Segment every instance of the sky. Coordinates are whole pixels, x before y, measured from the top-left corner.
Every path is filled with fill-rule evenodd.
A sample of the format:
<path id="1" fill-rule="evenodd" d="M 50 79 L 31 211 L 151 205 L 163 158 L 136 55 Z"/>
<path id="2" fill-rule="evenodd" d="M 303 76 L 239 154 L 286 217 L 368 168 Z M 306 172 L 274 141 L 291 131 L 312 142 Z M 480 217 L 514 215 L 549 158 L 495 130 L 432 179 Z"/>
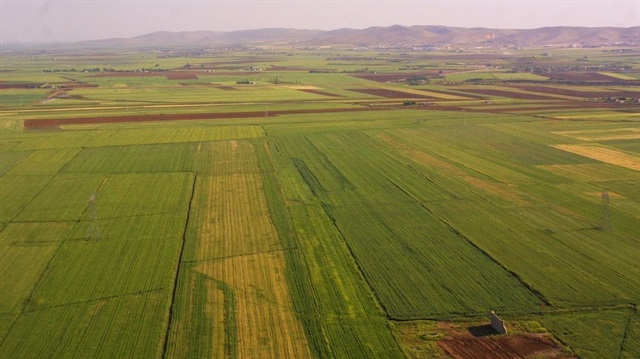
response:
<path id="1" fill-rule="evenodd" d="M 625 27 L 640 26 L 640 0 L 458 0 L 379 0 L 375 1 L 355 0 L 0 0 L 0 43 L 50 43 L 137 36 L 159 31 L 228 31 L 267 28 L 288 28 L 330 30 L 342 28 L 362 29 L 373 26 L 409 25 L 443 25 L 448 26 L 526 29 L 550 26 L 604 26 Z"/>

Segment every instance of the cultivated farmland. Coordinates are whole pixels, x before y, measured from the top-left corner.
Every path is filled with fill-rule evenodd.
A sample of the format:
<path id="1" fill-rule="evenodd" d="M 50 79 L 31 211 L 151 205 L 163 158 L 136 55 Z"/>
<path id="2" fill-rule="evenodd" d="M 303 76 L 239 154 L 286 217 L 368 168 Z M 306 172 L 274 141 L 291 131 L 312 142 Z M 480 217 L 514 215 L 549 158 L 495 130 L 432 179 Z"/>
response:
<path id="1" fill-rule="evenodd" d="M 576 57 L 564 50 L 552 50 L 554 71 L 540 72 L 522 68 L 521 57 L 542 49 L 523 49 L 507 55 L 441 51 L 381 52 L 333 48 L 340 56 L 293 48 L 205 49 L 203 55 L 162 58 L 151 49 L 107 51 L 86 49 L 4 54 L 0 101 L 0 357 L 141 358 L 444 358 L 460 354 L 481 359 L 483 350 L 506 356 L 605 358 L 640 357 L 640 321 L 637 310 L 640 293 L 640 122 L 637 60 L 615 73 L 606 65 L 629 61 L 627 55 L 589 49 L 589 58 L 603 70 L 565 71 Z M 486 327 L 492 309 L 508 322 L 509 333 L 500 337 Z M 79 68 L 111 68 L 92 72 L 70 71 L 59 63 L 66 60 Z M 138 72 L 157 63 L 162 71 Z"/>

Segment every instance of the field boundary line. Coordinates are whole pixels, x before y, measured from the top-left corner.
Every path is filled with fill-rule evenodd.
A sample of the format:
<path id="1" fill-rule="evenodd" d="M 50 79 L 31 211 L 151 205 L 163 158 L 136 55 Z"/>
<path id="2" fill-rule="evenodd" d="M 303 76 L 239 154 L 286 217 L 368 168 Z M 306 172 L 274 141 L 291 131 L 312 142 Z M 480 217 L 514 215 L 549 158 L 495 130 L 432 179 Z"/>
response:
<path id="1" fill-rule="evenodd" d="M 618 355 L 618 359 L 621 359 L 623 354 L 625 345 L 627 341 L 629 334 L 629 330 L 631 326 L 633 317 L 637 314 L 637 304 L 634 304 L 634 305 L 628 316 L 626 325 L 623 337 L 620 346 L 619 354 Z"/>
<path id="2" fill-rule="evenodd" d="M 554 308 L 555 307 L 541 292 L 534 288 L 520 277 L 517 273 L 509 269 L 503 264 L 462 233 L 445 219 L 440 216 L 434 212 L 423 203 L 419 204 L 431 214 L 437 218 L 459 237 L 463 239 L 477 250 L 488 258 L 497 265 L 515 278 L 519 282 L 533 295 L 537 298 L 547 306 Z"/>
<path id="3" fill-rule="evenodd" d="M 27 307 L 32 300 L 34 292 L 39 285 L 46 272 L 48 271 L 54 259 L 58 254 L 68 239 L 72 232 L 72 230 L 69 230 L 64 239 L 59 244 L 57 248 L 53 254 L 52 254 L 43 270 L 39 274 L 37 279 L 34 283 L 29 292 L 18 314 L 8 327 L 5 333 L 4 337 L 0 338 L 0 348 L 2 347 L 5 341 L 9 336 L 13 329 L 13 328 L 22 315 L 26 312 Z M 34 197 L 43 191 L 46 186 L 45 185 Z M 52 176 L 51 180 L 47 182 L 47 184 L 51 183 L 51 182 L 55 176 Z M 12 223 L 11 219 L 7 224 Z"/>
<path id="4" fill-rule="evenodd" d="M 330 219 L 333 226 L 340 235 L 340 239 L 344 244 L 348 250 L 352 265 L 356 265 L 355 266 L 359 275 L 359 279 L 366 283 L 367 292 L 372 296 L 374 300 L 375 306 L 379 308 L 387 319 L 389 320 L 393 319 L 389 314 L 387 309 L 365 275 L 363 270 L 361 267 L 359 262 L 352 249 L 352 248 L 346 239 L 344 234 L 337 224 L 336 220 L 330 213 L 327 209 L 328 205 L 327 207 L 324 203 L 320 205 L 328 219 Z"/>
<path id="5" fill-rule="evenodd" d="M 194 177 L 192 184 L 191 192 L 187 214 L 183 231 L 182 241 L 178 258 L 174 279 L 172 294 L 169 307 L 167 325 L 161 354 L 161 358 L 166 358 L 172 322 L 173 322 L 173 315 L 176 310 L 174 307 L 175 305 L 178 289 L 178 284 L 180 277 L 181 270 L 183 262 L 184 251 L 191 217 L 191 211 L 193 207 L 195 196 L 196 187 L 198 180 L 198 173 L 193 171 Z"/>
<path id="6" fill-rule="evenodd" d="M 390 183 L 395 186 L 415 201 L 429 213 L 445 225 L 450 230 L 469 244 L 513 277 L 520 283 L 533 295 L 547 306 L 555 308 L 548 299 L 545 298 L 543 294 L 524 281 L 518 274 L 508 268 L 462 233 L 445 219 L 436 213 L 427 206 L 425 202 L 421 201 L 413 195 L 402 188 L 387 176 L 385 176 Z"/>
<path id="7" fill-rule="evenodd" d="M 45 189 L 49 187 L 49 186 L 58 175 L 59 174 L 53 174 L 55 175 L 51 175 L 51 177 L 33 196 L 30 200 L 25 203 L 24 204 L 16 214 L 5 223 L 8 224 L 13 223 L 16 218 L 21 214 L 23 210 L 29 206 Z"/>
<path id="8" fill-rule="evenodd" d="M 41 311 L 45 310 L 58 308 L 70 306 L 81 304 L 113 299 L 143 294 L 161 291 L 165 288 L 156 288 L 152 289 L 146 290 L 121 294 L 90 299 L 82 301 L 72 302 L 52 306 L 37 308 L 38 309 L 28 310 L 24 311 L 24 313 L 32 313 Z"/>
<path id="9" fill-rule="evenodd" d="M 609 311 L 624 310 L 633 310 L 636 304 L 613 304 L 611 305 L 572 307 L 565 308 L 555 307 L 549 310 L 501 310 L 501 316 L 508 317 L 547 316 L 557 316 L 577 314 L 594 313 Z M 464 321 L 470 318 L 475 318 L 482 319 L 486 318 L 487 311 L 471 311 L 452 314 L 447 314 L 439 316 L 426 316 L 418 318 L 389 318 L 390 321 L 401 323 L 407 322 L 424 321 L 424 320 L 441 322 L 444 321 Z"/>

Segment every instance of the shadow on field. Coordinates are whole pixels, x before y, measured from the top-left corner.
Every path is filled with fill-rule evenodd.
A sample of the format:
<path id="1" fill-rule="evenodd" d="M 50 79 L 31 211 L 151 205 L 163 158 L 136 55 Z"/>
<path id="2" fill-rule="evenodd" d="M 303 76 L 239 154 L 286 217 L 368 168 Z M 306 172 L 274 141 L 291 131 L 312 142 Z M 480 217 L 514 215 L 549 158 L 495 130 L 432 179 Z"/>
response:
<path id="1" fill-rule="evenodd" d="M 482 326 L 477 326 L 469 327 L 468 329 L 469 333 L 475 337 L 482 337 L 500 334 L 490 325 L 480 325 Z"/>

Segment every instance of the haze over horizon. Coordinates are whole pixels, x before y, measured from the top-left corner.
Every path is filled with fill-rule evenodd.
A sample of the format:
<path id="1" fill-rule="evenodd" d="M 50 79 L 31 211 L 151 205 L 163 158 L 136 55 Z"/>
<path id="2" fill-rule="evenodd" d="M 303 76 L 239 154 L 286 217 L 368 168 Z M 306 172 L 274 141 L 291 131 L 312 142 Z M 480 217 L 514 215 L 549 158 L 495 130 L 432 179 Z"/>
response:
<path id="1" fill-rule="evenodd" d="M 344 28 L 362 29 L 374 26 L 410 25 L 438 25 L 470 28 L 475 27 L 514 29 L 525 29 L 555 26 L 606 27 L 629 27 L 640 26 L 640 3 L 636 0 L 584 1 L 516 0 L 491 0 L 487 1 L 455 0 L 372 1 L 296 0 L 259 0 L 211 1 L 195 0 L 177 1 L 122 0 L 104 1 L 59 0 L 26 1 L 22 0 L 0 0 L 0 43 L 42 43 L 69 42 L 113 38 L 128 38 L 160 31 L 230 31 L 269 28 L 286 28 L 324 30 Z"/>

